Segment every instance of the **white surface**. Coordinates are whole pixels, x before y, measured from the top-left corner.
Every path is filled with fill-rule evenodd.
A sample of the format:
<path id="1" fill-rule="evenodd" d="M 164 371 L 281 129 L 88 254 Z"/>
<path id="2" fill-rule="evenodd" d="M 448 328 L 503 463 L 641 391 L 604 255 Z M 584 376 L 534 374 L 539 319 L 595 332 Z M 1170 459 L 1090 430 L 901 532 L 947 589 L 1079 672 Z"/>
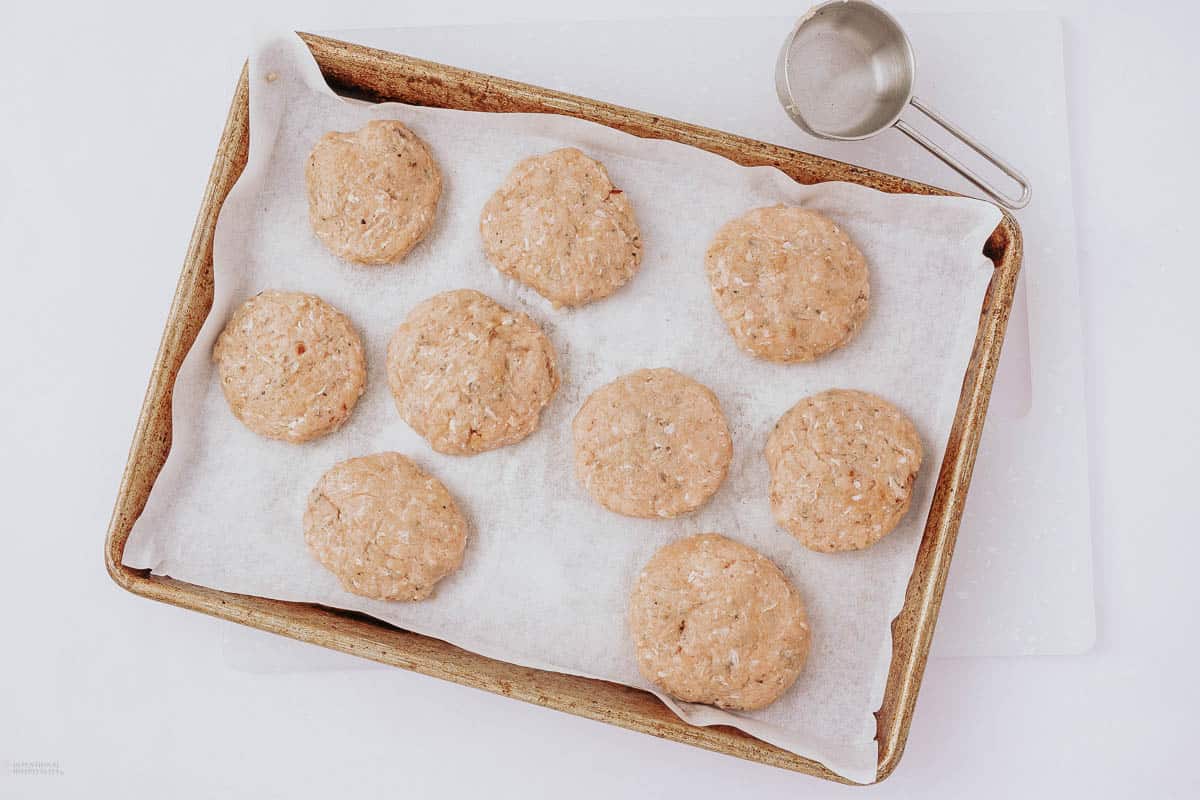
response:
<path id="1" fill-rule="evenodd" d="M 4 242 L 0 365 L 10 388 L 0 398 L 0 499 L 4 500 L 5 570 L 0 605 L 8 657 L 0 663 L 0 761 L 58 760 L 64 776 L 0 778 L 0 797 L 72 797 L 122 787 L 127 796 L 155 796 L 166 778 L 192 787 L 179 797 L 338 796 L 342 793 L 471 796 L 731 796 L 840 796 L 855 791 L 646 737 L 395 670 L 352 670 L 280 676 L 248 675 L 225 668 L 217 645 L 226 624 L 124 595 L 100 568 L 99 544 L 162 323 L 237 69 L 257 32 L 282 25 L 311 29 L 496 19 L 494 7 L 448 3 L 400 11 L 393 2 L 349 13 L 340 5 L 213 3 L 178 9 L 27 5 L 5 19 L 13 35 L 0 55 L 4 124 L 0 129 L 0 235 Z M 1067 89 L 1086 345 L 1099 635 L 1095 649 L 1082 657 L 931 660 L 905 758 L 893 779 L 869 792 L 876 797 L 1194 796 L 1200 787 L 1188 765 L 1199 694 L 1192 675 L 1200 648 L 1187 631 L 1195 608 L 1194 566 L 1200 553 L 1189 503 L 1199 435 L 1192 373 L 1179 367 L 1195 361 L 1194 186 L 1200 167 L 1185 148 L 1200 118 L 1193 104 L 1179 103 L 1179 78 L 1200 68 L 1190 37 L 1200 20 L 1190 5 L 1113 7 L 1051 2 L 1046 7 L 1066 14 Z M 663 14 L 671 10 L 646 0 L 572 9 L 515 0 L 504 7 L 508 16 Z M 743 3 L 738 13 L 799 13 L 790 3 Z M 728 4 L 696 2 L 693 14 L 729 13 Z M 991 1 L 970 4 L 977 9 L 1009 9 Z M 892 5 L 937 10 L 937 3 Z"/>
<path id="2" fill-rule="evenodd" d="M 663 701 L 694 725 L 728 724 L 821 762 L 857 783 L 870 783 L 877 773 L 876 722 L 891 662 L 891 623 L 902 607 L 920 540 L 993 266 L 981 251 L 1001 217 L 995 206 L 978 200 L 890 195 L 843 182 L 803 187 L 772 167 L 745 168 L 694 147 L 639 138 L 584 121 L 545 114 L 487 114 L 341 100 L 329 89 L 304 43 L 294 36 L 259 48 L 250 61 L 250 162 L 222 208 L 214 239 L 214 306 L 175 382 L 172 452 L 127 543 L 123 563 L 195 584 L 244 594 L 348 608 L 496 659 L 655 689 L 638 671 L 624 618 L 635 577 L 658 548 L 688 535 L 717 530 L 771 557 L 802 591 L 813 633 L 811 654 L 795 686 L 767 709 L 737 715 L 707 706 Z M 554 344 L 564 384 L 541 416 L 538 430 L 518 444 L 467 458 L 437 454 L 400 417 L 379 368 L 397 324 L 413 307 L 436 293 L 472 287 L 538 320 Z M 774 524 L 766 495 L 765 439 L 778 419 L 804 395 L 847 385 L 887 397 L 915 421 L 927 459 L 913 490 L 913 509 L 883 541 L 863 552 L 834 555 L 810 552 Z M 862 250 L 870 267 L 871 313 L 853 342 L 809 365 L 780 365 L 745 356 L 723 326 L 703 267 L 706 249 L 720 226 L 756 207 L 795 204 L 830 215 Z M 674 520 L 637 520 L 604 511 L 574 479 L 571 420 L 589 394 L 622 375 L 658 365 L 674 367 L 715 391 L 733 433 L 733 458 L 725 485 L 702 509 Z M 600 160 L 634 207 L 644 244 L 643 265 L 627 287 L 606 301 L 563 311 L 487 265 L 479 241 L 480 210 L 520 159 L 572 145 Z M 388 449 L 406 453 L 447 484 L 473 525 L 465 566 L 420 604 L 374 601 L 351 594 L 313 558 L 303 540 L 300 518 L 314 483 L 337 461 Z M 256 436 L 230 414 L 210 354 L 233 309 L 264 287 L 311 291 L 347 314 L 364 339 L 371 378 L 349 421 L 335 433 L 301 447 Z M 401 119 L 430 144 L 448 186 L 431 235 L 398 266 L 365 268 L 337 260 L 305 227 L 309 210 L 303 174 L 315 141 L 328 130 L 354 130 L 379 117 Z"/>

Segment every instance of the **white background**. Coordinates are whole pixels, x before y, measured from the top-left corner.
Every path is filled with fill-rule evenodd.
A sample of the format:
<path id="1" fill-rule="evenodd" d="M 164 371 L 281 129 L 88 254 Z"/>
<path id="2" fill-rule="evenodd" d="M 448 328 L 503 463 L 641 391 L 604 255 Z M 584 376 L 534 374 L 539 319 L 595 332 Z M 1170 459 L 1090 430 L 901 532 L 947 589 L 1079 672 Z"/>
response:
<path id="1" fill-rule="evenodd" d="M 752 14 L 799 15 L 808 2 L 610 2 L 581 5 L 541 2 L 403 4 L 297 2 L 55 6 L 48 2 L 0 11 L 6 41 L 0 51 L 0 437 L 0 797 L 155 796 L 169 780 L 177 797 L 466 796 L 834 796 L 856 791 L 605 726 L 397 670 L 342 670 L 257 676 L 229 669 L 219 649 L 223 623 L 124 594 L 103 573 L 101 542 L 132 428 L 237 71 L 258 33 L 287 27 L 312 30 L 534 18 Z M 980 2 L 889 4 L 898 10 L 1045 8 L 1064 15 L 1072 170 L 1084 314 L 1098 638 L 1092 653 L 1078 657 L 931 660 L 904 762 L 873 796 L 1194 796 L 1200 787 L 1191 761 L 1197 710 L 1194 566 L 1200 551 L 1194 501 L 1200 419 L 1195 403 L 1197 269 L 1193 243 L 1197 204 L 1189 192 L 1197 181 L 1195 83 L 1200 65 L 1193 40 L 1200 18 L 1192 3 L 1108 4 Z M 4 761 L 58 761 L 62 777 L 13 777 Z"/>

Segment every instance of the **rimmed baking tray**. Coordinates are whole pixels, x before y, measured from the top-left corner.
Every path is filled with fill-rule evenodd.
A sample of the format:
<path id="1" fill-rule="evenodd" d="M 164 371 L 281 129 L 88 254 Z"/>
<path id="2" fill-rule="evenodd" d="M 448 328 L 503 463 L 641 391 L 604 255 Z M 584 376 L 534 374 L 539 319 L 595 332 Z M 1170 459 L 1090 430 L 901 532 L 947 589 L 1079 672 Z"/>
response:
<path id="1" fill-rule="evenodd" d="M 121 587 L 143 596 L 370 659 L 661 737 L 840 782 L 848 783 L 817 762 L 763 742 L 729 726 L 693 727 L 677 717 L 650 693 L 617 684 L 522 667 L 473 654 L 439 640 L 404 631 L 362 614 L 217 591 L 126 567 L 120 562 L 129 533 L 143 508 L 170 449 L 172 392 L 177 372 L 211 308 L 213 293 L 212 244 L 218 212 L 246 163 L 249 140 L 248 76 L 243 68 L 219 145 L 142 407 L 106 539 L 105 562 L 109 573 Z M 557 113 L 582 118 L 643 137 L 669 139 L 707 150 L 745 165 L 773 165 L 799 182 L 850 181 L 883 191 L 946 195 L 952 192 L 837 161 L 607 103 L 313 35 L 301 34 L 328 82 L 339 93 L 369 99 L 476 111 Z M 902 755 L 935 624 L 976 455 L 1021 262 L 1022 242 L 1017 223 L 1006 212 L 983 249 L 995 269 L 981 308 L 976 337 L 902 611 L 893 623 L 893 652 L 883 703 L 876 713 L 879 750 L 877 782 L 892 773 Z"/>

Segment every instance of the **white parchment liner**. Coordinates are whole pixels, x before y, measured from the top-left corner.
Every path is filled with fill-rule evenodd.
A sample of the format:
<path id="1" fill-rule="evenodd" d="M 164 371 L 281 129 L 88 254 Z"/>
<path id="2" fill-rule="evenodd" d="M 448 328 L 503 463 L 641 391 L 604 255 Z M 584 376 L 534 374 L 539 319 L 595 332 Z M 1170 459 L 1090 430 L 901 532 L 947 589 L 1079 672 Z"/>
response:
<path id="1" fill-rule="evenodd" d="M 793 689 L 764 711 L 735 715 L 713 708 L 663 700 L 693 725 L 728 724 L 817 761 L 854 781 L 873 781 L 877 757 L 874 712 L 881 704 L 891 653 L 890 623 L 901 608 L 991 272 L 981 247 L 1001 217 L 993 205 L 970 199 L 887 195 L 846 183 L 801 187 L 773 168 L 747 168 L 677 143 L 644 140 L 588 122 L 550 115 L 480 113 L 345 101 L 329 91 L 302 42 L 290 36 L 263 46 L 251 59 L 250 163 L 225 202 L 215 233 L 215 305 L 175 383 L 173 449 L 126 547 L 123 563 L 215 589 L 356 610 L 496 659 L 654 689 L 637 672 L 625 623 L 626 598 L 639 569 L 659 546 L 685 535 L 714 530 L 747 543 L 771 557 L 800 589 L 808 606 L 814 639 L 808 665 Z M 519 444 L 469 458 L 436 454 L 398 418 L 386 385 L 384 354 L 390 334 L 416 303 L 441 290 L 475 288 L 539 320 L 557 347 L 564 381 L 535 434 Z M 766 497 L 768 473 L 761 449 L 775 420 L 802 396 L 831 387 L 861 388 L 887 397 L 914 418 L 927 451 L 910 512 L 897 531 L 866 552 L 831 555 L 809 552 L 773 523 Z M 813 364 L 777 365 L 750 358 L 736 347 L 712 304 L 703 264 L 704 251 L 719 225 L 751 208 L 782 202 L 810 207 L 832 216 L 862 248 L 872 269 L 870 318 L 852 344 Z M 707 506 L 689 517 L 666 521 L 628 519 L 603 510 L 573 480 L 570 420 L 589 392 L 629 370 L 672 366 L 714 389 L 734 431 L 734 458 L 728 480 Z M 640 274 L 612 297 L 581 309 L 559 311 L 491 268 L 480 251 L 478 212 L 516 160 L 570 144 L 601 160 L 633 203 L 646 247 Z M 377 602 L 349 594 L 306 552 L 300 524 L 307 494 L 325 469 L 341 459 L 383 450 L 405 452 L 450 487 L 474 526 L 463 570 L 440 584 L 432 600 L 414 604 Z M 348 423 L 334 435 L 300 446 L 260 439 L 232 418 L 213 374 L 211 348 L 233 307 L 265 288 L 312 291 L 346 312 L 366 339 L 369 387 Z M 304 162 L 315 141 L 327 130 L 352 130 L 374 118 L 399 118 L 426 140 L 443 170 L 445 189 L 434 230 L 399 266 L 363 267 L 339 262 L 320 245 L 307 226 Z"/>

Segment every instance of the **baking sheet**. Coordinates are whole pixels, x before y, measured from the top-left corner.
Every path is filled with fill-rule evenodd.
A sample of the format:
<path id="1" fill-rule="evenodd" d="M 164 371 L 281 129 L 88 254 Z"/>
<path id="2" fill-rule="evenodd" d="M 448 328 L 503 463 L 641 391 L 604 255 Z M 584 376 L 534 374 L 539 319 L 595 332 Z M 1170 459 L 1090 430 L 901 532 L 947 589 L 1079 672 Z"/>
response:
<path id="1" fill-rule="evenodd" d="M 979 252 L 1000 217 L 994 206 L 962 198 L 894 197 L 844 183 L 802 188 L 771 168 L 748 169 L 676 143 L 643 141 L 590 123 L 545 115 L 500 115 L 347 102 L 329 93 L 302 43 L 290 37 L 266 45 L 251 59 L 251 142 L 248 168 L 226 202 L 215 233 L 215 307 L 176 380 L 173 451 L 125 548 L 125 564 L 224 590 L 358 610 L 492 657 L 536 667 L 598 677 L 651 689 L 636 671 L 624 621 L 625 599 L 636 573 L 657 547 L 680 536 L 713 529 L 750 544 L 774 559 L 804 593 L 815 635 L 809 664 L 797 684 L 777 704 L 754 714 L 736 715 L 701 706 L 667 703 L 693 724 L 729 724 L 823 763 L 851 780 L 872 781 L 877 760 L 873 711 L 880 705 L 891 651 L 890 623 L 902 602 L 992 265 Z M 558 349 L 565 382 L 536 434 L 518 445 L 469 458 L 437 455 L 396 416 L 381 367 L 388 337 L 412 306 L 433 293 L 467 285 L 539 319 Z M 856 239 L 872 266 L 872 315 L 853 344 L 813 365 L 773 365 L 748 358 L 734 346 L 712 305 L 703 268 L 703 250 L 719 225 L 749 208 L 776 202 L 803 204 L 833 216 Z M 833 386 L 860 388 L 886 395 L 913 416 L 928 452 L 909 516 L 897 531 L 870 551 L 837 555 L 809 553 L 773 525 L 766 500 L 767 469 L 760 450 L 775 419 L 802 396 Z M 711 386 L 721 400 L 734 430 L 735 455 L 729 479 L 709 505 L 690 517 L 671 521 L 631 520 L 599 509 L 571 477 L 570 419 L 587 393 L 622 373 L 646 366 L 673 366 Z M 647 251 L 640 275 L 609 300 L 562 312 L 490 269 L 479 250 L 478 210 L 518 159 L 569 143 L 601 159 L 634 203 Z M 299 525 L 307 493 L 323 471 L 340 459 L 388 448 L 407 453 L 450 486 L 474 524 L 463 571 L 441 583 L 434 599 L 418 604 L 383 603 L 349 595 L 306 553 Z M 316 292 L 347 313 L 365 336 L 369 362 L 368 389 L 347 426 L 335 434 L 302 447 L 259 439 L 232 418 L 211 372 L 210 347 L 232 308 L 264 287 Z M 308 232 L 302 168 L 310 147 L 327 129 L 349 130 L 378 117 L 401 118 L 429 143 L 443 169 L 446 186 L 434 231 L 400 266 L 380 269 L 339 263 Z"/>

